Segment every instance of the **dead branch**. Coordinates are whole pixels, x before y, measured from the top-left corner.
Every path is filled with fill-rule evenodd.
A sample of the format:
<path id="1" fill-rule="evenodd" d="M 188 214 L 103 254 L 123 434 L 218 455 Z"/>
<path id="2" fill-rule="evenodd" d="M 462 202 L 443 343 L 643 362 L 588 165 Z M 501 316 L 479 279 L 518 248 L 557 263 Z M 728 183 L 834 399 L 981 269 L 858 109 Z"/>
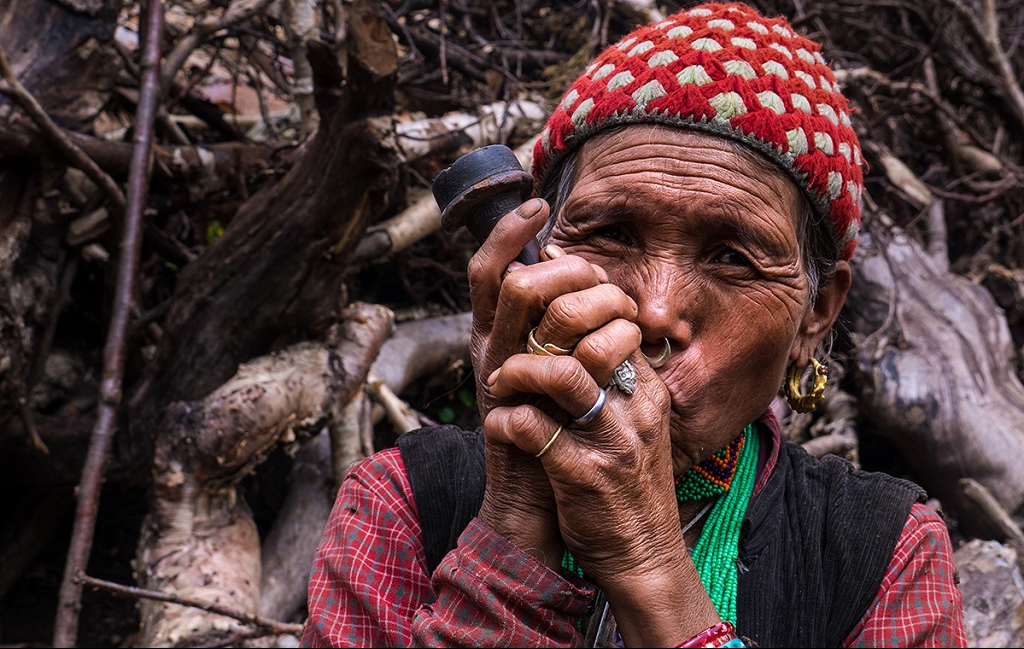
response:
<path id="1" fill-rule="evenodd" d="M 104 193 L 119 213 L 125 209 L 125 198 L 117 184 L 105 173 L 66 136 L 61 128 L 50 118 L 42 107 L 23 86 L 15 75 L 1 46 L 0 48 L 0 92 L 18 104 L 32 120 L 51 146 L 55 149 L 67 160 L 70 165 L 83 171 Z"/>
<path id="2" fill-rule="evenodd" d="M 321 112 L 320 126 L 297 162 L 280 181 L 267 186 L 243 204 L 222 236 L 213 241 L 205 254 L 180 272 L 164 323 L 166 334 L 128 406 L 137 425 L 131 429 L 132 454 L 147 455 L 146 425 L 158 420 L 167 401 L 200 399 L 233 374 L 238 363 L 265 353 L 278 335 L 299 333 L 315 338 L 338 321 L 346 296 L 344 269 L 366 226 L 388 208 L 398 161 L 390 112 L 380 113 L 395 100 L 385 59 L 388 48 L 394 49 L 393 40 L 376 30 L 352 45 L 366 48 L 373 38 L 381 39 L 379 58 L 371 67 L 385 70 L 382 77 L 356 64 L 369 56 L 356 51 L 348 67 L 349 77 L 343 90 L 336 52 L 323 43 L 311 49 L 311 61 L 318 76 L 318 107 Z M 373 30 L 376 5 L 366 0 L 349 6 L 367 12 L 358 27 Z M 167 372 L 168 367 L 190 367 L 194 372 Z"/>
<path id="3" fill-rule="evenodd" d="M 408 248 L 440 228 L 440 210 L 432 194 L 428 192 L 396 216 L 371 227 L 366 235 L 360 242 L 353 254 L 353 264 L 384 261 L 391 256 Z M 530 168 L 533 148 L 540 135 L 532 137 L 514 150 L 525 170 Z M 478 147 L 498 140 L 486 140 L 473 144 Z"/>
<path id="4" fill-rule="evenodd" d="M 416 413 L 403 401 L 381 380 L 367 382 L 367 392 L 375 401 L 383 407 L 388 419 L 399 435 L 421 427 L 421 423 Z"/>
<path id="5" fill-rule="evenodd" d="M 277 635 L 302 635 L 302 625 L 287 623 L 237 611 L 227 607 L 186 597 L 121 584 L 84 575 L 80 577 L 81 583 L 108 590 L 122 596 L 142 599 L 146 599 L 195 608 L 211 613 L 231 618 L 248 625 L 255 626 L 262 634 Z"/>
<path id="6" fill-rule="evenodd" d="M 174 404 L 158 430 L 153 466 L 153 504 L 145 522 L 136 557 L 137 578 L 142 587 L 213 603 L 230 602 L 242 610 L 259 610 L 261 570 L 260 542 L 251 513 L 236 488 L 241 479 L 260 463 L 279 441 L 291 442 L 298 435 L 321 430 L 337 404 L 350 402 L 361 388 L 374 357 L 391 329 L 391 312 L 383 307 L 358 303 L 346 309 L 344 323 L 332 331 L 326 343 L 301 343 L 242 365 L 235 376 L 201 401 Z M 170 604 L 142 602 L 141 646 L 172 646 L 198 637 L 228 636 L 240 630 L 236 621 L 205 615 Z"/>
<path id="7" fill-rule="evenodd" d="M 305 604 L 308 580 L 308 570 L 339 485 L 352 462 L 370 455 L 375 451 L 371 442 L 360 438 L 372 432 L 371 407 L 358 392 L 349 401 L 338 404 L 339 413 L 331 415 L 327 432 L 323 431 L 299 449 L 291 472 L 293 486 L 262 549 L 262 585 L 259 610 L 262 615 L 287 620 Z M 382 345 L 367 376 L 367 383 L 384 387 L 396 396 L 426 376 L 439 374 L 459 365 L 469 363 L 469 333 L 471 313 L 402 322 Z M 411 410 L 395 396 L 395 407 Z"/>
<path id="8" fill-rule="evenodd" d="M 81 596 L 81 582 L 76 578 L 84 572 L 91 550 L 101 487 L 122 394 L 125 358 L 125 336 L 134 304 L 136 275 L 141 251 L 143 207 L 146 199 L 151 168 L 153 125 L 159 94 L 158 70 L 163 29 L 163 5 L 161 0 L 149 0 L 145 22 L 145 41 L 141 77 L 142 83 L 136 121 L 135 149 L 130 169 L 124 227 L 117 273 L 114 302 L 103 355 L 103 371 L 97 415 L 78 492 L 78 500 L 72 537 L 59 596 L 54 635 L 54 647 L 76 646 Z"/>
<path id="9" fill-rule="evenodd" d="M 1015 463 L 1024 452 L 1024 438 L 1017 432 L 1024 428 L 1024 387 L 1014 371 L 1012 344 L 1005 317 L 988 292 L 963 278 L 941 271 L 914 240 L 880 214 L 874 214 L 857 252 L 857 270 L 844 313 L 849 314 L 856 341 L 860 391 L 858 401 L 862 418 L 871 425 L 869 430 L 891 441 L 903 454 L 920 484 L 957 516 L 965 530 L 974 535 L 993 534 L 993 524 L 957 485 L 958 479 L 972 477 L 987 487 L 1007 511 L 1019 512 L 1024 504 L 1024 478 Z"/>
<path id="10" fill-rule="evenodd" d="M 331 440 L 327 431 L 322 429 L 313 439 L 300 444 L 289 472 L 290 488 L 277 518 L 262 544 L 261 553 L 261 582 L 259 598 L 259 614 L 265 617 L 284 620 L 301 619 L 304 614 L 309 573 L 314 553 L 334 502 L 332 496 L 336 491 L 330 464 Z"/>
<path id="11" fill-rule="evenodd" d="M 196 22 L 192 29 L 174 46 L 164 59 L 164 63 L 160 74 L 161 86 L 165 93 L 169 90 L 175 76 L 195 49 L 199 47 L 207 37 L 250 18 L 266 8 L 272 0 L 234 0 L 220 16 L 207 16 Z"/>
<path id="12" fill-rule="evenodd" d="M 1004 99 L 1010 112 L 1015 117 L 1019 129 L 1024 129 L 1024 92 L 1019 83 L 1011 61 L 999 39 L 999 23 L 994 0 L 980 0 L 981 7 L 977 13 L 966 5 L 962 0 L 946 0 L 955 10 L 976 40 L 981 46 L 994 69 L 1001 85 L 993 88 L 996 94 Z"/>
<path id="13" fill-rule="evenodd" d="M 407 161 L 411 161 L 439 153 L 455 151 L 463 147 L 470 149 L 493 143 L 506 141 L 514 129 L 523 129 L 531 133 L 538 132 L 547 114 L 544 107 L 533 101 L 518 100 L 510 102 L 497 102 L 481 106 L 474 112 L 456 112 L 437 118 L 397 124 L 396 129 L 401 149 Z"/>
<path id="14" fill-rule="evenodd" d="M 1024 532 L 988 489 L 978 481 L 970 478 L 960 479 L 959 484 L 965 495 L 983 510 L 987 518 L 995 523 L 1001 538 L 1006 539 L 1008 543 L 1017 553 L 1018 568 L 1024 573 Z"/>

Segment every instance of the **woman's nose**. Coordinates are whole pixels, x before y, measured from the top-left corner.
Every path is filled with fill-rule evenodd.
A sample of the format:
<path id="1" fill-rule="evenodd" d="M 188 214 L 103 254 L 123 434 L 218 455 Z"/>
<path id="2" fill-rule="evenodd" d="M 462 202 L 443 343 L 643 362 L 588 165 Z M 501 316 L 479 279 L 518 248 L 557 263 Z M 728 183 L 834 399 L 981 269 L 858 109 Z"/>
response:
<path id="1" fill-rule="evenodd" d="M 635 323 L 640 327 L 643 339 L 640 350 L 651 359 L 663 354 L 666 338 L 675 353 L 686 348 L 692 343 L 692 326 L 682 291 L 674 290 L 672 284 L 659 282 L 657 286 L 647 286 L 641 289 L 633 296 L 638 305 L 638 315 Z"/>

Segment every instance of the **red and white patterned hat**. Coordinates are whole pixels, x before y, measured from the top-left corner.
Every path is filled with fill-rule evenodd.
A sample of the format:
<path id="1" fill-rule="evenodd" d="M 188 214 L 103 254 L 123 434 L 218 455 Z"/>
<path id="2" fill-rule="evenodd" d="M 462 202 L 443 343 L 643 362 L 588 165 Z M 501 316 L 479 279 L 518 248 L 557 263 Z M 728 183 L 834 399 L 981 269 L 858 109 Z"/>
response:
<path id="1" fill-rule="evenodd" d="M 742 3 L 709 3 L 676 13 L 659 22 L 640 27 L 600 54 L 570 88 L 549 120 L 534 150 L 533 172 L 541 189 L 562 157 L 591 136 L 609 127 L 637 123 L 661 124 L 698 130 L 735 139 L 762 153 L 788 173 L 805 192 L 819 214 L 829 217 L 844 260 L 851 259 L 855 247 L 863 182 L 861 150 L 850 120 L 850 109 L 818 44 L 795 32 L 784 18 L 766 18 Z"/>

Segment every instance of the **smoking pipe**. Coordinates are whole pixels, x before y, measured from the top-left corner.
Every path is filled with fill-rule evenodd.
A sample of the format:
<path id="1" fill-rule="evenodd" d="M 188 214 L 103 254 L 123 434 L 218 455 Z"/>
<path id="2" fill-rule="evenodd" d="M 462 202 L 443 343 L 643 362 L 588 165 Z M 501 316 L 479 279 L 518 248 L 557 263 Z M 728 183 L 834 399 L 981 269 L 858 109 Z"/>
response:
<path id="1" fill-rule="evenodd" d="M 479 243 L 483 243 L 500 218 L 530 198 L 533 190 L 533 177 L 523 169 L 513 151 L 505 145 L 489 145 L 475 150 L 462 156 L 436 177 L 432 185 L 432 193 L 441 210 L 442 228 L 449 233 L 464 225 Z M 527 265 L 539 262 L 539 245 L 532 239 L 515 259 Z"/>

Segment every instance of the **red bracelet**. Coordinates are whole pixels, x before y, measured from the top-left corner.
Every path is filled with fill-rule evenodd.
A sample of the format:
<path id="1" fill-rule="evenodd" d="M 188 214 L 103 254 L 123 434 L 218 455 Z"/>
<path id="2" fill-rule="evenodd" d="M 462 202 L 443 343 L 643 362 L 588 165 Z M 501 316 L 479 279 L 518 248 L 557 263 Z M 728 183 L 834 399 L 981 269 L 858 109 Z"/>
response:
<path id="1" fill-rule="evenodd" d="M 732 623 L 727 621 L 717 623 L 713 626 L 708 628 L 681 644 L 677 645 L 677 649 L 690 648 L 715 648 L 722 647 L 728 643 L 738 638 Z"/>

